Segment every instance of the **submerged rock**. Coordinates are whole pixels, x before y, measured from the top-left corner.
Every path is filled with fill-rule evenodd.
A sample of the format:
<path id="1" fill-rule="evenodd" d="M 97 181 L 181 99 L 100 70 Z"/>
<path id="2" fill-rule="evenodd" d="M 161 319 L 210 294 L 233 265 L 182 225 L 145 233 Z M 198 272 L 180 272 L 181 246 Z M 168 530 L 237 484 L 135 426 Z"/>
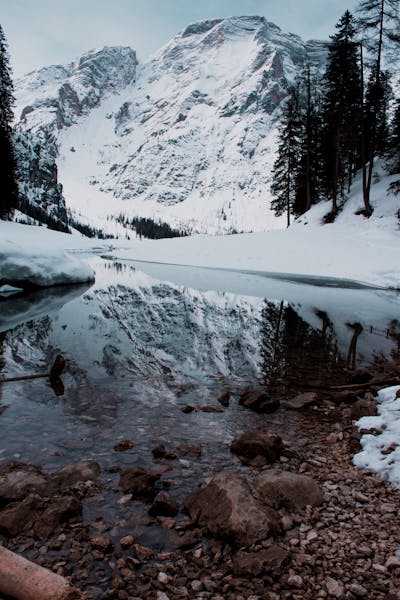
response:
<path id="1" fill-rule="evenodd" d="M 240 546 L 247 546 L 257 541 L 264 539 L 273 532 L 278 531 L 278 515 L 255 499 L 245 478 L 230 471 L 222 471 L 212 478 L 209 484 L 203 488 L 195 491 L 185 497 L 184 504 L 192 519 L 209 534 Z"/>
<path id="2" fill-rule="evenodd" d="M 153 458 L 158 459 L 167 459 L 172 460 L 177 458 L 177 457 L 176 453 L 171 450 L 167 450 L 164 445 L 165 444 L 160 444 L 156 446 L 152 449 Z"/>
<path id="3" fill-rule="evenodd" d="M 156 490 L 154 486 L 155 482 L 160 478 L 159 474 L 153 472 L 149 472 L 140 467 L 132 467 L 120 472 L 120 486 L 125 494 L 130 493 L 134 499 L 135 498 L 147 501 L 153 498 L 156 494 Z"/>
<path id="4" fill-rule="evenodd" d="M 179 510 L 179 506 L 177 502 L 173 499 L 166 493 L 162 491 L 158 493 L 148 511 L 151 516 L 159 516 L 172 517 L 176 516 Z"/>
<path id="5" fill-rule="evenodd" d="M 230 393 L 231 392 L 227 391 L 218 397 L 218 401 L 222 406 L 227 407 L 229 406 L 230 397 Z"/>
<path id="6" fill-rule="evenodd" d="M 134 442 L 130 440 L 124 439 L 119 441 L 113 446 L 114 451 L 121 452 L 131 449 L 135 446 Z"/>
<path id="7" fill-rule="evenodd" d="M 257 412 L 262 413 L 270 413 L 275 411 L 279 408 L 280 404 L 279 400 L 275 398 L 271 398 L 264 388 L 259 388 L 245 391 L 240 397 L 239 404 L 251 409 Z"/>

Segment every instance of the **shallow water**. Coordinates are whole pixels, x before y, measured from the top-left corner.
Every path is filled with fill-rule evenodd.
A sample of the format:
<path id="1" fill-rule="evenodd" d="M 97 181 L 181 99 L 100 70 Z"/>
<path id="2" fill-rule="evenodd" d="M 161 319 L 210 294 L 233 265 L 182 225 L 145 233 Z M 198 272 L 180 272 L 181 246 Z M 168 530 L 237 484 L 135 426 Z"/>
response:
<path id="1" fill-rule="evenodd" d="M 68 364 L 63 375 L 64 395 L 57 397 L 46 379 L 0 384 L 0 462 L 15 459 L 39 464 L 52 471 L 67 463 L 90 458 L 99 462 L 109 488 L 97 507 L 94 503 L 88 510 L 93 520 L 101 512 L 119 513 L 117 476 L 107 472 L 109 467 L 139 465 L 151 468 L 167 465 L 170 470 L 163 475 L 160 483 L 179 499 L 220 467 L 242 468 L 238 460 L 229 453 L 229 441 L 240 432 L 263 425 L 293 440 L 308 419 L 327 419 L 319 410 L 309 411 L 306 416 L 282 408 L 272 415 L 258 415 L 237 405 L 240 392 L 248 386 L 267 385 L 282 401 L 315 382 L 338 382 L 343 369 L 359 367 L 399 352 L 399 296 L 392 292 L 317 287 L 274 280 L 243 273 L 214 272 L 212 277 L 201 269 L 142 265 L 92 258 L 98 276 L 92 287 L 58 289 L 0 302 L 0 372 L 2 377 L 47 372 L 57 354 L 63 354 Z M 203 452 L 199 458 L 181 457 L 173 461 L 154 461 L 150 450 L 160 442 L 174 450 L 181 444 L 200 444 Z M 187 404 L 220 406 L 217 399 L 226 389 L 231 392 L 230 406 L 217 414 L 196 411 L 185 415 L 180 409 Z M 123 437 L 135 441 L 135 447 L 125 452 L 114 452 L 113 445 Z M 145 509 L 136 502 L 131 509 L 142 514 Z M 122 532 L 130 526 L 120 519 Z M 7 318 L 12 326 L 6 329 Z"/>

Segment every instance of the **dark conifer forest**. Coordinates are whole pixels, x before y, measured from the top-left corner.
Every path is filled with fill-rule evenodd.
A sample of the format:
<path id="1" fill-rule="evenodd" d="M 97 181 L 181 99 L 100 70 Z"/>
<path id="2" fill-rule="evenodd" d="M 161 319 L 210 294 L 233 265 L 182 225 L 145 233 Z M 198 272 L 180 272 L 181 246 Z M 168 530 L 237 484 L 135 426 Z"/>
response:
<path id="1" fill-rule="evenodd" d="M 16 168 L 12 138 L 13 106 L 14 100 L 12 79 L 6 40 L 2 27 L 0 26 L 0 218 L 5 219 L 9 218 L 17 205 L 18 199 L 18 189 L 15 176 Z"/>
<path id="2" fill-rule="evenodd" d="M 362 214 L 368 218 L 372 213 L 370 194 L 373 170 L 377 158 L 383 159 L 390 173 L 399 172 L 399 99 L 396 100 L 396 108 L 391 110 L 394 101 L 389 72 L 384 69 L 384 58 L 398 52 L 400 41 L 398 21 L 399 0 L 363 0 L 359 4 L 356 16 L 347 10 L 336 25 L 336 33 L 332 35 L 327 46 L 328 55 L 325 73 L 311 72 L 310 66 L 290 89 L 288 98 L 282 112 L 277 156 L 274 168 L 271 190 L 274 197 L 272 206 L 277 216 L 287 214 L 287 226 L 292 218 L 306 212 L 312 204 L 328 198 L 331 202 L 331 210 L 325 218 L 326 222 L 332 222 L 345 202 L 356 174 L 361 170 L 364 207 Z M 391 191 L 398 191 L 399 183 L 391 185 Z"/>

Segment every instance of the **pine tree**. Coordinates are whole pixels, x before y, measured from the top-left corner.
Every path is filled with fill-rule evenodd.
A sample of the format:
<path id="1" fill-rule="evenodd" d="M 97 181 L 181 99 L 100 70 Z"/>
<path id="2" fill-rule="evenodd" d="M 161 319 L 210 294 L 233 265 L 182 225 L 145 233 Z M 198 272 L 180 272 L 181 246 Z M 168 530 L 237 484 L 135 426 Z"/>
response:
<path id="1" fill-rule="evenodd" d="M 294 214 L 298 215 L 302 214 L 311 208 L 318 200 L 320 185 L 321 157 L 320 152 L 321 117 L 318 103 L 319 100 L 316 88 L 316 82 L 312 80 L 310 67 L 307 65 L 306 69 L 300 80 L 300 84 L 301 88 L 305 89 L 305 96 L 300 98 L 299 120 L 300 122 L 299 145 L 299 161 L 297 173 L 296 190 L 296 195 L 293 210 Z"/>
<path id="2" fill-rule="evenodd" d="M 323 128 L 321 139 L 321 148 L 324 159 L 323 180 L 325 193 L 332 199 L 332 218 L 337 214 L 339 199 L 344 200 L 345 189 L 350 187 L 353 175 L 360 161 L 359 150 L 361 127 L 361 74 L 359 60 L 358 45 L 355 41 L 355 30 L 353 17 L 347 10 L 336 26 L 338 32 L 331 37 L 327 67 L 324 77 L 323 86 L 322 114 Z"/>
<path id="3" fill-rule="evenodd" d="M 375 80 L 373 97 L 379 102 L 380 92 L 379 92 L 382 82 L 382 58 L 385 47 L 391 48 L 400 46 L 399 23 L 399 14 L 400 0 L 361 0 L 358 9 L 359 16 L 358 23 L 359 27 L 362 32 L 362 43 L 373 58 L 372 76 Z M 365 171 L 368 162 L 368 173 L 365 177 L 364 190 L 363 190 L 367 216 L 373 213 L 370 203 L 370 192 L 374 162 L 377 152 L 378 120 L 379 106 L 375 105 L 369 113 L 368 134 L 368 147 L 364 156 L 365 163 L 363 167 Z"/>
<path id="4" fill-rule="evenodd" d="M 12 107 L 14 102 L 12 81 L 6 42 L 2 27 L 0 26 L 0 218 L 8 218 L 17 204 L 18 198 L 18 190 L 15 175 L 15 163 L 12 139 L 12 124 L 13 116 Z"/>
<path id="5" fill-rule="evenodd" d="M 281 124 L 282 125 L 279 137 L 278 151 L 273 171 L 273 181 L 271 187 L 271 191 L 274 198 L 271 203 L 271 207 L 277 217 L 286 213 L 288 228 L 290 224 L 290 217 L 293 212 L 293 207 L 296 196 L 297 176 L 299 161 L 300 144 L 299 139 L 300 130 L 298 90 L 294 87 L 290 91 L 290 95 L 284 108 L 282 113 Z"/>
<path id="6" fill-rule="evenodd" d="M 389 105 L 392 94 L 392 90 L 389 81 L 389 74 L 382 70 L 378 82 L 378 84 L 373 70 L 369 79 L 365 96 L 365 116 L 364 120 L 365 136 L 366 145 L 368 156 L 371 156 L 373 152 L 376 156 L 383 157 L 386 153 L 389 137 L 389 130 L 388 119 Z M 374 130 L 374 139 L 371 137 Z"/>

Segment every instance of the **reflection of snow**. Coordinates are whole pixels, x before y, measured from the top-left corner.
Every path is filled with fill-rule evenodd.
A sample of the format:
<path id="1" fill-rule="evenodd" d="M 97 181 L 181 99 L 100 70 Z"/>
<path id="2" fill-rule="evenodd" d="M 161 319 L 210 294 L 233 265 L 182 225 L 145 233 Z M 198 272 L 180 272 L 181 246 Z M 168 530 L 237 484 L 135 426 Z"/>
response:
<path id="1" fill-rule="evenodd" d="M 400 488 L 400 397 L 396 397 L 396 393 L 400 390 L 400 386 L 394 386 L 380 390 L 378 397 L 378 416 L 370 417 L 363 417 L 358 421 L 357 426 L 361 429 L 374 429 L 380 432 L 376 435 L 368 434 L 364 434 L 361 439 L 362 451 L 355 455 L 353 461 L 356 466 L 373 470 L 380 474 L 382 478 L 388 480 L 396 487 Z"/>

